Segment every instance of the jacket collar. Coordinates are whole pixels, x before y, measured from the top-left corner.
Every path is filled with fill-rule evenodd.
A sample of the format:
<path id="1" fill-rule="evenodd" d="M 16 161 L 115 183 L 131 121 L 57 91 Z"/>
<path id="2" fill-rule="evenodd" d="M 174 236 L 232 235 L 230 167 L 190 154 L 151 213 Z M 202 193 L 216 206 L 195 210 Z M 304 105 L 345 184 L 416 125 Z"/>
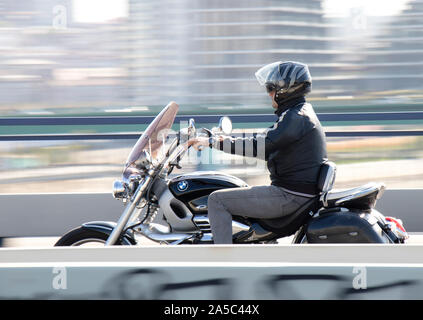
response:
<path id="1" fill-rule="evenodd" d="M 303 96 L 299 97 L 297 97 L 286 101 L 280 104 L 279 103 L 278 109 L 274 112 L 279 118 L 283 112 L 292 107 L 294 107 L 301 103 L 305 103 L 306 101 L 305 97 Z"/>

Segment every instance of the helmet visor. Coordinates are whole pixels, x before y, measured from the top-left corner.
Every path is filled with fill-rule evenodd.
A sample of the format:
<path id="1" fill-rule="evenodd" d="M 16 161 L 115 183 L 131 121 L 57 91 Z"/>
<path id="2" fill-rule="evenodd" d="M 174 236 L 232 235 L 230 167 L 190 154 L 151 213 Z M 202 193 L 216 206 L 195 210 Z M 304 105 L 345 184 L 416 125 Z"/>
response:
<path id="1" fill-rule="evenodd" d="M 268 93 L 272 92 L 276 90 L 276 86 L 275 85 L 271 83 L 266 83 L 268 84 L 265 84 L 266 89 L 267 93 Z"/>
<path id="2" fill-rule="evenodd" d="M 279 61 L 266 65 L 258 70 L 255 74 L 256 77 L 261 86 L 268 84 L 271 84 L 275 86 L 279 84 L 280 80 L 279 65 L 282 63 Z"/>

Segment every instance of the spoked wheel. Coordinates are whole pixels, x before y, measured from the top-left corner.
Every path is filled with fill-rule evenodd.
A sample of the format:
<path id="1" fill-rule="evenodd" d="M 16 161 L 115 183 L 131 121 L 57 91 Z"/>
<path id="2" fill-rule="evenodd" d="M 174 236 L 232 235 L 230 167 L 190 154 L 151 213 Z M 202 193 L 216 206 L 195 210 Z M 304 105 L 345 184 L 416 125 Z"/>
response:
<path id="1" fill-rule="evenodd" d="M 55 246 L 74 246 L 95 247 L 103 247 L 108 239 L 108 235 L 104 233 L 93 230 L 88 229 L 81 227 L 72 230 L 67 233 L 63 236 L 56 242 Z M 121 245 L 122 243 L 120 242 L 116 245 Z"/>

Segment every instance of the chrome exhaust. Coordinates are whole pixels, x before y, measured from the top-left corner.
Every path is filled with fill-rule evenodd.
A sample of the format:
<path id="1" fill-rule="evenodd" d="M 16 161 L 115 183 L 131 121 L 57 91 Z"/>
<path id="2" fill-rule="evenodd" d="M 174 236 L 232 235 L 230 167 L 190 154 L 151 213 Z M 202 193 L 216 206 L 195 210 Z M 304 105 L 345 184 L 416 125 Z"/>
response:
<path id="1" fill-rule="evenodd" d="M 176 233 L 171 233 L 170 228 L 165 226 L 153 223 L 150 223 L 148 226 L 143 224 L 138 226 L 133 230 L 140 233 L 149 239 L 156 242 L 163 242 L 177 244 L 183 241 L 193 237 L 198 234 Z"/>

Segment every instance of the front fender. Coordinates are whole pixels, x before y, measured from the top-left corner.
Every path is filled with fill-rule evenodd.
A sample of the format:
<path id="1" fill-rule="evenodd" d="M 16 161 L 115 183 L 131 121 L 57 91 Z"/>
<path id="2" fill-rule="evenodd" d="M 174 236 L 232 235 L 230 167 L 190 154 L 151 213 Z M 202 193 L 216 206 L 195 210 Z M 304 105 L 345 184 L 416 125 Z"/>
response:
<path id="1" fill-rule="evenodd" d="M 93 222 L 89 222 L 82 224 L 82 227 L 87 229 L 94 230 L 100 232 L 109 236 L 113 230 L 116 226 L 116 222 L 108 221 L 91 221 Z M 136 241 L 134 237 L 132 232 L 128 229 L 123 236 L 122 239 L 122 244 L 125 245 L 136 245 Z"/>

